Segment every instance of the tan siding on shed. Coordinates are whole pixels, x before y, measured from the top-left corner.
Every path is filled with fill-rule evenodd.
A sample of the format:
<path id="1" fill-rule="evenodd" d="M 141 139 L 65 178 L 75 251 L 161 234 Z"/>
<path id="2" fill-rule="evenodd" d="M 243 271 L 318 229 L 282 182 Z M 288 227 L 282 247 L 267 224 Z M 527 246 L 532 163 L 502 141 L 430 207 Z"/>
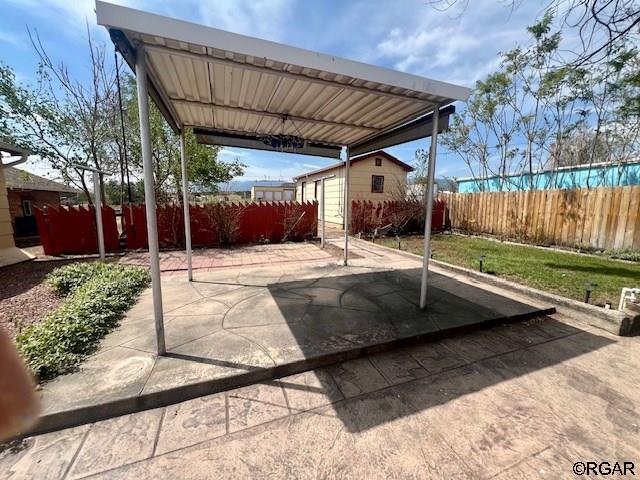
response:
<path id="1" fill-rule="evenodd" d="M 407 172 L 399 165 L 383 157 L 372 156 L 352 164 L 350 168 L 350 200 L 363 200 L 375 202 L 395 199 L 404 198 L 406 189 Z M 304 200 L 314 200 L 314 182 L 330 175 L 337 175 L 333 178 L 325 180 L 325 188 L 326 194 L 325 205 L 326 211 L 325 215 L 327 223 L 343 225 L 344 167 L 338 167 L 334 169 L 305 177 L 297 179 L 296 200 L 301 201 L 302 182 L 306 182 Z M 372 175 L 384 175 L 384 190 L 381 194 L 371 192 Z M 375 166 L 375 158 L 381 158 L 382 162 L 381 166 Z M 317 200 L 320 201 L 320 185 Z"/>

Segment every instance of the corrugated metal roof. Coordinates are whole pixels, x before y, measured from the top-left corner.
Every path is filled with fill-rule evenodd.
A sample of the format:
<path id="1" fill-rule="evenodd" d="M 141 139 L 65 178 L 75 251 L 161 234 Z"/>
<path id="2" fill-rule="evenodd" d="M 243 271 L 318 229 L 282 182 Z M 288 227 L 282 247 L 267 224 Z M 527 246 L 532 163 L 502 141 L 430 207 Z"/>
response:
<path id="1" fill-rule="evenodd" d="M 96 7 L 98 23 L 105 26 L 131 66 L 135 61 L 136 49 L 143 47 L 148 56 L 148 71 L 150 82 L 165 115 L 176 128 L 191 127 L 215 132 L 257 137 L 288 135 L 327 145 L 348 146 L 376 136 L 433 111 L 436 105 L 444 106 L 458 100 L 466 100 L 470 91 L 466 88 L 417 76 L 223 31 L 98 1 Z"/>

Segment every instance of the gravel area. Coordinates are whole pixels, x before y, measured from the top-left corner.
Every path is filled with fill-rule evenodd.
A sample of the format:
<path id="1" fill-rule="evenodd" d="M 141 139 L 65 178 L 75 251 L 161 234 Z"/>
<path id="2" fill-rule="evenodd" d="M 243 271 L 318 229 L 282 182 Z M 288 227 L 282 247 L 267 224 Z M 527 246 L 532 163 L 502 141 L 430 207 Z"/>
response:
<path id="1" fill-rule="evenodd" d="M 42 321 L 49 312 L 64 300 L 56 297 L 51 288 L 43 283 L 45 276 L 54 269 L 66 264 L 75 262 L 78 260 L 67 260 L 65 261 L 31 261 L 5 267 L 0 270 L 0 327 L 6 330 L 11 338 L 15 337 L 22 330 L 28 326 Z"/>

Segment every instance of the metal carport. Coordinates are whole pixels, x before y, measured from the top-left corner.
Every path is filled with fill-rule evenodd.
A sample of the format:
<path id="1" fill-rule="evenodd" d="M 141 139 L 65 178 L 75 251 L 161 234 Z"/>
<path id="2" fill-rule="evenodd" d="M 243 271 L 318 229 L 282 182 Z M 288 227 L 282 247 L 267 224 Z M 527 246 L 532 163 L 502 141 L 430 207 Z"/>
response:
<path id="1" fill-rule="evenodd" d="M 148 113 L 148 95 L 152 98 L 175 132 L 183 136 L 184 128 L 193 128 L 199 142 L 218 145 L 343 158 L 345 163 L 344 206 L 349 205 L 349 158 L 405 142 L 432 136 L 425 207 L 426 211 L 425 235 L 420 307 L 425 308 L 437 134 L 448 127 L 449 116 L 454 112 L 453 102 L 466 100 L 471 92 L 467 88 L 414 75 L 224 31 L 103 2 L 96 1 L 97 23 L 107 28 L 114 43 L 136 75 L 137 81 L 147 220 L 158 355 L 165 354 L 161 285 Z M 191 248 L 186 173 L 186 157 L 183 141 L 182 156 L 187 254 L 190 260 Z M 344 265 L 348 260 L 349 208 L 345 208 Z M 189 260 L 189 281 L 192 274 Z"/>

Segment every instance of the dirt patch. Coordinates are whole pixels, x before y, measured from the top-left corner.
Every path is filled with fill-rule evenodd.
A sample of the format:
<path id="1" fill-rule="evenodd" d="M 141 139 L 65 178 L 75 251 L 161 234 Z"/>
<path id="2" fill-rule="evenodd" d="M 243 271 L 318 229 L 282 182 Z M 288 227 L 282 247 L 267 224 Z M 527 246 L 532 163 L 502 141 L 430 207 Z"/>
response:
<path id="1" fill-rule="evenodd" d="M 344 250 L 341 248 L 329 242 L 325 242 L 324 250 L 332 256 L 338 259 L 343 258 L 343 254 Z M 352 259 L 363 258 L 362 256 L 349 250 L 349 258 Z M 312 242 L 320 248 L 320 240 Z"/>
<path id="2" fill-rule="evenodd" d="M 64 300 L 55 296 L 51 288 L 43 283 L 45 276 L 56 268 L 69 263 L 77 262 L 77 260 L 66 260 L 64 261 L 32 261 L 9 266 L 0 269 L 0 326 L 13 338 L 28 326 L 42 321 L 50 311 L 60 304 Z"/>

